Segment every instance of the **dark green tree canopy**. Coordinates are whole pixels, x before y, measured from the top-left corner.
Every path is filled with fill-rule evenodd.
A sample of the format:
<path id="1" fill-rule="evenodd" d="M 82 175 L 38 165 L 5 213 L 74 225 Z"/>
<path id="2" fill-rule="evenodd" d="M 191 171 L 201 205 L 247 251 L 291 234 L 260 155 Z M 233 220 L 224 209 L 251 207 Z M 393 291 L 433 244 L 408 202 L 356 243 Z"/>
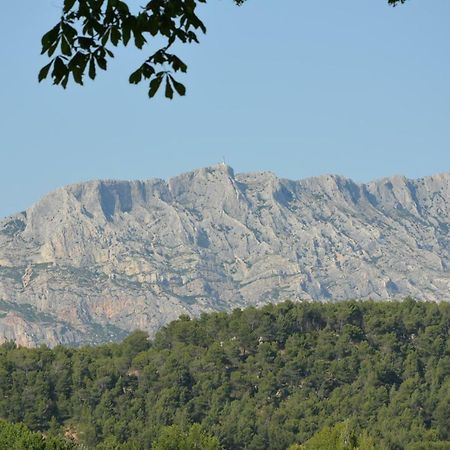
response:
<path id="1" fill-rule="evenodd" d="M 198 319 L 180 318 L 160 330 L 151 341 L 144 332 L 136 331 L 120 343 L 78 348 L 57 347 L 21 348 L 8 343 L 0 346 L 0 418 L 10 423 L 0 421 L 0 449 L 87 450 L 220 450 L 441 450 L 450 450 L 450 302 L 418 302 L 407 299 L 400 302 L 287 302 L 276 305 L 200 315 Z M 82 446 L 65 447 L 64 438 L 71 439 Z M 64 446 L 49 447 L 52 436 Z M 19 445 L 31 441 L 37 445 Z"/>
<path id="2" fill-rule="evenodd" d="M 198 33 L 206 33 L 206 27 L 195 11 L 199 3 L 207 3 L 207 0 L 151 0 L 145 5 L 133 11 L 128 1 L 116 0 L 65 0 L 60 21 L 42 37 L 42 54 L 46 54 L 51 61 L 39 71 L 39 82 L 51 75 L 54 84 L 66 87 L 71 77 L 75 83 L 82 85 L 86 74 L 94 80 L 98 69 L 106 70 L 108 58 L 114 58 L 111 48 L 120 44 L 127 46 L 130 42 L 139 49 L 153 42 L 163 43 L 128 77 L 131 84 L 138 84 L 145 79 L 149 84 L 148 96 L 153 97 L 163 84 L 166 97 L 172 99 L 175 92 L 180 95 L 185 95 L 186 87 L 174 78 L 175 72 L 187 72 L 187 65 L 171 50 L 176 43 L 199 43 Z M 407 0 L 388 0 L 388 4 L 395 6 L 399 3 L 403 3 Z M 242 5 L 246 0 L 231 0 L 237 5 Z"/>

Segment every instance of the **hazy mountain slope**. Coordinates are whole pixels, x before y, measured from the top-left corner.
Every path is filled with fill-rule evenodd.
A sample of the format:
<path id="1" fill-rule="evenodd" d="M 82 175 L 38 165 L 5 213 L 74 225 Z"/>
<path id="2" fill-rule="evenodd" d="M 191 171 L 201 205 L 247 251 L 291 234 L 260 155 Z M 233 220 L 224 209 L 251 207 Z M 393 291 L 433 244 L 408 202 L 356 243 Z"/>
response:
<path id="1" fill-rule="evenodd" d="M 0 339 L 14 339 L 21 344 L 98 342 L 122 337 L 129 329 L 142 328 L 151 332 L 183 313 L 196 314 L 200 312 L 287 299 L 401 298 L 409 295 L 423 300 L 448 300 L 450 296 L 450 174 L 445 174 L 414 180 L 396 177 L 361 185 L 338 176 L 325 176 L 297 181 L 279 179 L 270 173 L 234 174 L 230 166 L 218 165 L 178 176 L 169 180 L 127 181 L 95 181 L 68 186 L 51 193 L 26 211 L 0 222 Z"/>

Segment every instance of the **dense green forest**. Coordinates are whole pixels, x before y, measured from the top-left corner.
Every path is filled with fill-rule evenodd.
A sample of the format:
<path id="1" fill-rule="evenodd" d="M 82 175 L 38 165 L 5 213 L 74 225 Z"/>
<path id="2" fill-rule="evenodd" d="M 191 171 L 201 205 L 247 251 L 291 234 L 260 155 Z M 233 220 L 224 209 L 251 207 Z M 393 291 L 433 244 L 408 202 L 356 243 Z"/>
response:
<path id="1" fill-rule="evenodd" d="M 195 448 L 212 450 L 217 449 L 383 449 L 402 450 L 450 449 L 450 343 L 449 339 L 450 303 L 425 303 L 406 300 L 402 302 L 285 303 L 224 313 L 206 314 L 195 320 L 183 317 L 163 328 L 151 342 L 145 333 L 135 331 L 121 343 L 75 349 L 66 347 L 26 349 L 7 343 L 0 347 L 0 419 L 0 449 L 13 448 L 59 449 L 72 448 L 177 450 Z M 37 442 L 35 447 L 11 446 L 21 435 Z M 64 442 L 62 438 L 72 440 L 76 445 Z"/>

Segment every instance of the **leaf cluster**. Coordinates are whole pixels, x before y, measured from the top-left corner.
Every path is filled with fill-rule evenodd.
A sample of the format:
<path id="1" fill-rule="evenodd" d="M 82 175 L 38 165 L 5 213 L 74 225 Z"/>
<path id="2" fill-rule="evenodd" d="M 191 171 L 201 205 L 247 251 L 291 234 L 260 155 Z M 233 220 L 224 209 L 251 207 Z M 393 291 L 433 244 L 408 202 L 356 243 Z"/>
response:
<path id="1" fill-rule="evenodd" d="M 197 3 L 206 3 L 206 0 L 151 0 L 136 13 L 132 12 L 127 2 L 120 0 L 65 0 L 60 21 L 42 37 L 42 52 L 51 58 L 50 62 L 41 69 L 38 77 L 40 82 L 50 75 L 54 83 L 65 88 L 71 79 L 82 86 L 86 73 L 92 80 L 96 78 L 98 69 L 107 70 L 108 59 L 115 57 L 112 48 L 121 44 L 127 46 L 130 42 L 140 50 L 151 40 L 160 42 L 164 44 L 147 58 L 140 67 L 131 74 L 129 81 L 135 85 L 146 79 L 149 83 L 149 96 L 153 97 L 164 81 L 165 87 L 165 96 L 172 99 L 175 92 L 181 95 L 185 95 L 185 87 L 174 79 L 173 72 L 186 72 L 187 66 L 180 58 L 169 50 L 176 42 L 187 43 L 198 42 L 198 32 L 206 33 L 206 27 L 196 13 Z"/>
<path id="2" fill-rule="evenodd" d="M 187 72 L 187 64 L 171 50 L 176 43 L 187 44 L 199 42 L 198 33 L 206 33 L 206 27 L 196 12 L 198 4 L 207 3 L 207 0 L 151 0 L 134 13 L 130 7 L 130 2 L 122 0 L 64 0 L 60 21 L 42 37 L 42 53 L 51 59 L 40 71 L 38 76 L 39 82 L 50 76 L 54 84 L 66 88 L 70 80 L 82 86 L 86 75 L 91 79 L 95 79 L 99 70 L 107 70 L 108 60 L 114 57 L 113 48 L 119 45 L 128 46 L 130 43 L 139 49 L 143 49 L 145 45 L 160 44 L 137 69 L 133 71 L 129 78 L 130 84 L 138 84 L 145 80 L 148 84 L 148 95 L 153 98 L 163 85 L 165 98 L 173 99 L 175 93 L 183 97 L 186 92 L 185 86 L 174 78 L 176 72 Z M 394 6 L 406 0 L 388 0 L 389 4 Z M 246 0 L 232 0 L 235 4 L 242 5 Z"/>

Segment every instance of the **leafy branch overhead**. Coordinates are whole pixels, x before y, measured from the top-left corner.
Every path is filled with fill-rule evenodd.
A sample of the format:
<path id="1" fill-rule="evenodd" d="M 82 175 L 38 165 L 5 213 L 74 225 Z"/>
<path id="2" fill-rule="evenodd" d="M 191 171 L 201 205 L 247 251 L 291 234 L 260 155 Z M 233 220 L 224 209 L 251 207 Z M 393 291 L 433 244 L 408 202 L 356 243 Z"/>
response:
<path id="1" fill-rule="evenodd" d="M 130 42 L 139 49 L 152 42 L 162 42 L 161 46 L 142 63 L 129 77 L 129 83 L 137 84 L 145 80 L 149 83 L 148 96 L 153 97 L 163 85 L 165 97 L 172 99 L 175 92 L 182 97 L 186 92 L 185 86 L 173 77 L 176 72 L 187 72 L 187 64 L 170 50 L 175 43 L 198 43 L 198 32 L 206 33 L 206 27 L 196 13 L 196 7 L 201 3 L 207 3 L 207 0 L 151 0 L 136 13 L 132 12 L 126 1 L 116 0 L 64 0 L 62 15 L 60 21 L 42 37 L 42 54 L 47 54 L 51 61 L 40 70 L 38 78 L 40 82 L 50 75 L 54 84 L 66 87 L 72 76 L 73 82 L 83 85 L 86 73 L 93 81 L 96 77 L 98 69 L 107 70 L 108 58 L 114 58 L 111 48 L 120 44 L 127 46 Z M 392 5 L 405 2 L 405 0 L 387 0 Z M 237 5 L 243 4 L 246 0 L 232 0 Z"/>

